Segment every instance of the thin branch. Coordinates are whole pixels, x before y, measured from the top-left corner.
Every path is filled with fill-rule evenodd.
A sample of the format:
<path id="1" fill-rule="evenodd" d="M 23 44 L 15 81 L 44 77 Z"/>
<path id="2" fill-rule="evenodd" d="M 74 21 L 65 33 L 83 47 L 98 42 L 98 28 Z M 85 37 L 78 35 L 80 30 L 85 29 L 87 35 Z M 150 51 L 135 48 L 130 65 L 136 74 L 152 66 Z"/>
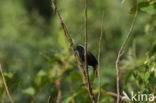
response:
<path id="1" fill-rule="evenodd" d="M 62 64 L 61 68 L 58 68 L 57 73 L 59 77 L 56 81 L 56 84 L 58 91 L 56 102 L 57 103 L 61 103 L 62 96 L 61 85 L 62 77 L 61 76 L 64 72 L 65 68 L 70 64 L 70 59 L 69 57 L 69 61 L 64 61 L 66 62 L 62 61 L 63 65 Z"/>
<path id="2" fill-rule="evenodd" d="M 101 51 L 101 44 L 103 32 L 103 20 L 104 14 L 102 14 L 102 20 L 101 25 L 101 29 L 99 41 L 99 46 L 98 59 L 98 87 L 99 91 L 98 92 L 98 96 L 97 103 L 99 103 L 100 99 L 101 91 L 101 76 L 100 72 L 101 74 L 100 67 L 101 62 L 100 64 Z"/>
<path id="3" fill-rule="evenodd" d="M 74 96 L 71 101 L 71 103 L 75 103 L 75 101 Z M 70 88 L 70 91 L 72 94 L 73 90 L 72 85 Z"/>
<path id="4" fill-rule="evenodd" d="M 2 98 L 1 103 L 5 103 L 6 94 L 6 90 L 5 92 L 4 90 L 1 100 Z"/>
<path id="5" fill-rule="evenodd" d="M 112 92 L 105 92 L 105 94 L 106 94 L 117 97 L 117 94 Z M 119 97 L 122 98 L 121 94 Z"/>
<path id="6" fill-rule="evenodd" d="M 0 69 L 2 77 L 2 78 L 6 91 L 11 102 L 11 103 L 15 103 L 14 102 L 10 94 L 6 81 L 3 70 L 1 66 L 1 63 L 0 65 Z"/>
<path id="7" fill-rule="evenodd" d="M 56 82 L 56 83 L 58 90 L 57 98 L 56 103 L 61 103 L 62 94 L 61 87 L 61 78 L 59 78 Z"/>
<path id="8" fill-rule="evenodd" d="M 88 0 L 85 0 L 85 66 L 86 74 L 87 78 L 89 78 L 88 73 L 88 69 L 87 56 L 87 8 Z"/>
<path id="9" fill-rule="evenodd" d="M 70 44 L 70 46 L 72 49 L 74 56 L 75 56 L 78 63 L 78 66 L 83 75 L 84 79 L 86 75 L 84 69 L 81 64 L 80 60 L 75 49 L 73 42 L 71 38 L 65 25 L 63 22 L 63 21 L 60 15 L 58 10 L 57 9 L 55 2 L 55 0 L 51 0 L 53 10 L 54 10 L 59 21 L 64 31 L 65 35 L 67 39 Z"/>
<path id="10" fill-rule="evenodd" d="M 105 95 L 109 95 L 115 97 L 117 97 L 117 94 L 113 92 L 109 91 L 105 91 L 104 89 L 101 89 L 101 94 Z M 131 101 L 125 98 L 125 99 L 122 100 L 129 103 L 131 103 Z M 120 96 L 118 97 L 122 99 L 123 96 L 122 95 L 118 95 Z"/>
<path id="11" fill-rule="evenodd" d="M 123 54 L 123 51 L 126 44 L 132 33 L 136 19 L 136 18 L 138 14 L 138 3 L 136 7 L 136 12 L 133 19 L 130 29 L 130 31 L 129 31 L 127 36 L 123 43 L 122 44 L 118 53 L 116 61 L 116 68 L 117 82 L 117 99 L 116 103 L 119 103 L 119 97 L 120 93 L 119 89 L 120 91 L 119 82 L 119 67 L 120 59 Z"/>
<path id="12" fill-rule="evenodd" d="M 94 95 L 92 91 L 92 89 L 90 85 L 89 77 L 88 70 L 87 56 L 87 12 L 88 0 L 85 0 L 85 64 L 86 76 L 85 80 L 86 80 L 87 89 L 88 89 L 90 97 L 92 101 L 92 103 L 95 103 L 95 100 Z"/>
<path id="13" fill-rule="evenodd" d="M 86 83 L 86 86 L 89 93 L 91 99 L 93 103 L 95 103 L 95 101 L 93 93 L 91 86 L 90 88 L 89 80 L 86 75 L 84 68 L 82 66 L 79 58 L 76 51 L 72 40 L 64 23 L 63 22 L 63 21 L 60 15 L 58 10 L 57 9 L 55 2 L 55 0 L 51 0 L 53 10 L 54 10 L 59 21 L 64 31 L 65 35 L 67 39 L 70 44 L 70 46 L 72 49 L 74 56 L 75 56 L 78 63 L 78 66 L 81 72 Z"/>
<path id="14" fill-rule="evenodd" d="M 50 103 L 50 100 L 51 96 L 48 96 L 48 98 L 47 103 Z"/>
<path id="15" fill-rule="evenodd" d="M 105 94 L 110 95 L 116 97 L 118 96 L 116 93 L 110 92 L 105 92 Z M 126 99 L 123 99 L 123 101 L 125 101 L 129 103 L 131 103 L 130 100 Z M 120 98 L 124 97 L 120 95 L 119 94 L 119 98 Z"/>

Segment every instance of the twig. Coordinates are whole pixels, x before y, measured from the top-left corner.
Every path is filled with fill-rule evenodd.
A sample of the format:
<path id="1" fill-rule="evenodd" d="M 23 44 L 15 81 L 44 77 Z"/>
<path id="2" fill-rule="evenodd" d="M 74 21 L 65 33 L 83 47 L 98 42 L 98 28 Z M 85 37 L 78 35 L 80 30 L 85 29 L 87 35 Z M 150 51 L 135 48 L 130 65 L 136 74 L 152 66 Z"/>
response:
<path id="1" fill-rule="evenodd" d="M 72 40 L 64 23 L 63 22 L 63 21 L 60 15 L 58 10 L 57 9 L 55 2 L 55 0 L 51 0 L 52 4 L 52 7 L 55 12 L 58 19 L 64 31 L 65 35 L 67 39 L 70 44 L 70 46 L 72 49 L 74 55 L 78 63 L 78 66 L 80 70 L 87 85 L 86 84 L 87 88 L 87 89 L 89 93 L 90 97 L 93 102 L 94 103 L 95 103 L 95 101 L 92 89 L 90 86 L 89 81 L 90 80 L 86 78 L 86 74 L 84 68 L 82 66 L 79 58 L 76 51 Z"/>
<path id="2" fill-rule="evenodd" d="M 97 103 L 99 103 L 100 99 L 101 91 L 101 76 L 100 72 L 101 74 L 100 69 L 100 64 L 101 50 L 101 44 L 103 32 L 103 20 L 104 14 L 102 14 L 102 19 L 101 26 L 101 30 L 99 42 L 99 47 L 98 60 L 98 87 L 99 91 L 98 92 L 98 96 Z"/>
<path id="3" fill-rule="evenodd" d="M 50 100 L 51 96 L 48 96 L 48 98 L 47 103 L 50 103 Z"/>
<path id="4" fill-rule="evenodd" d="M 113 96 L 113 97 L 117 97 L 117 94 L 113 92 L 109 91 L 105 91 L 104 89 L 101 89 L 101 94 Z M 125 98 L 125 99 L 122 100 L 129 103 L 131 103 L 131 101 Z M 119 94 L 119 98 L 122 98 L 124 96 L 120 95 Z"/>
<path id="5" fill-rule="evenodd" d="M 59 12 L 56 7 L 55 0 L 51 0 L 53 10 L 54 10 L 59 21 L 64 31 L 65 35 L 67 39 L 70 44 L 70 48 L 71 47 L 75 57 L 76 57 L 77 63 L 78 61 L 78 66 L 83 75 L 84 79 L 86 75 L 84 70 L 82 66 L 79 58 L 77 54 L 72 40 L 65 25 L 63 22 L 63 21 L 59 13 Z"/>
<path id="6" fill-rule="evenodd" d="M 129 31 L 127 36 L 123 43 L 122 44 L 118 53 L 116 61 L 116 68 L 117 82 L 117 99 L 116 103 L 119 103 L 119 97 L 120 93 L 119 89 L 120 91 L 119 82 L 119 65 L 120 59 L 123 54 L 123 51 L 126 44 L 129 38 L 130 37 L 133 30 L 136 19 L 138 12 L 138 3 L 136 7 L 136 12 L 133 19 L 130 29 L 130 31 Z"/>
<path id="7" fill-rule="evenodd" d="M 2 66 L 1 68 L 1 63 L 0 65 L 0 69 L 2 77 L 2 78 L 6 91 L 11 102 L 11 103 L 15 103 L 14 102 L 11 96 L 7 85 L 3 71 Z"/>
<path id="8" fill-rule="evenodd" d="M 71 103 L 75 103 L 75 101 L 74 96 L 71 101 Z M 70 91 L 72 94 L 73 90 L 72 85 L 70 88 Z"/>
<path id="9" fill-rule="evenodd" d="M 85 0 L 85 66 L 86 74 L 87 78 L 89 78 L 88 73 L 88 69 L 87 56 L 87 8 L 88 0 Z"/>
<path id="10" fill-rule="evenodd" d="M 118 96 L 116 93 L 110 92 L 105 92 L 105 94 L 110 95 L 116 97 Z M 123 99 L 123 101 L 125 101 L 129 103 L 132 103 L 127 99 Z M 119 94 L 119 98 L 120 98 L 124 97 L 120 95 Z"/>
<path id="11" fill-rule="evenodd" d="M 57 72 L 58 72 L 58 74 L 59 78 L 57 79 L 56 84 L 58 91 L 56 102 L 57 103 L 61 103 L 62 94 L 61 87 L 61 83 L 62 79 L 61 76 L 64 72 L 65 68 L 70 64 L 70 61 L 65 62 L 63 61 L 62 60 L 63 66 L 62 64 L 61 68 L 59 68 Z"/>
<path id="12" fill-rule="evenodd" d="M 92 91 L 92 89 L 90 85 L 89 77 L 88 70 L 87 56 L 87 12 L 88 0 L 85 0 L 85 65 L 86 75 L 85 79 L 87 86 L 87 88 L 89 92 L 90 97 L 92 101 L 92 103 L 95 103 L 95 100 L 94 95 Z"/>
<path id="13" fill-rule="evenodd" d="M 117 94 L 112 92 L 105 92 L 105 94 L 110 95 L 116 97 L 117 97 Z M 124 97 L 120 95 L 119 97 L 121 98 Z"/>
<path id="14" fill-rule="evenodd" d="M 4 90 L 1 100 L 2 98 L 1 103 L 5 103 L 6 94 L 6 90 L 5 92 Z"/>
<path id="15" fill-rule="evenodd" d="M 61 103 L 62 94 L 61 87 L 61 78 L 59 78 L 56 82 L 56 83 L 58 90 L 57 98 L 56 103 Z"/>

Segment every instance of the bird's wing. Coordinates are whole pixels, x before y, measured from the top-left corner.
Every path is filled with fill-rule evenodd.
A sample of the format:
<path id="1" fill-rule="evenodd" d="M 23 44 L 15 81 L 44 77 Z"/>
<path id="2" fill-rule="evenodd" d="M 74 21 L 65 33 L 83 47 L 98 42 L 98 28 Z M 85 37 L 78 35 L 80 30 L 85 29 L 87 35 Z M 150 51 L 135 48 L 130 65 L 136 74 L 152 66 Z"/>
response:
<path id="1" fill-rule="evenodd" d="M 98 64 L 96 59 L 90 51 L 87 51 L 88 57 L 87 55 L 87 60 L 89 60 L 94 63 L 97 64 Z"/>

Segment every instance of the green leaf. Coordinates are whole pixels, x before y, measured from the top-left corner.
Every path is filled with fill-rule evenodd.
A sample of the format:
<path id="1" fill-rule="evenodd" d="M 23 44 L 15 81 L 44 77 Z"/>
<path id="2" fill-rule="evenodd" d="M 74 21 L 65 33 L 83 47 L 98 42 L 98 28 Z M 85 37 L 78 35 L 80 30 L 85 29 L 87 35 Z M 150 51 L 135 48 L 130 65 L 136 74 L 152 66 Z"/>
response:
<path id="1" fill-rule="evenodd" d="M 66 101 L 62 103 L 70 103 L 74 97 L 75 97 L 80 94 L 83 90 L 84 89 L 80 89 L 80 90 L 73 92 L 73 94 L 65 100 Z"/>
<path id="2" fill-rule="evenodd" d="M 73 81 L 81 82 L 81 75 L 78 73 L 80 72 L 74 71 L 70 73 L 69 78 L 70 79 Z"/>
<path id="3" fill-rule="evenodd" d="M 41 84 L 42 80 L 42 78 L 38 76 L 36 76 L 34 80 L 34 83 L 38 86 Z"/>
<path id="4" fill-rule="evenodd" d="M 156 12 L 156 10 L 153 5 L 149 5 L 149 6 L 141 8 L 141 11 L 143 11 L 150 14 L 155 14 Z"/>
<path id="5" fill-rule="evenodd" d="M 129 81 L 131 76 L 132 76 L 132 72 L 129 72 L 125 77 L 125 83 L 126 85 Z"/>
<path id="6" fill-rule="evenodd" d="M 5 76 L 9 78 L 12 78 L 14 75 L 14 73 L 8 72 L 9 73 L 4 73 Z"/>
<path id="7" fill-rule="evenodd" d="M 150 25 L 148 24 L 146 24 L 145 29 L 145 33 L 148 34 L 150 29 Z"/>
<path id="8" fill-rule="evenodd" d="M 58 42 L 61 47 L 66 50 L 67 53 L 68 51 L 68 46 L 69 46 L 66 38 L 62 29 L 60 29 L 60 31 L 58 33 Z"/>
<path id="9" fill-rule="evenodd" d="M 152 57 L 156 52 L 156 43 L 155 43 L 150 50 L 148 54 L 149 57 Z"/>
<path id="10" fill-rule="evenodd" d="M 156 79 L 156 72 L 154 72 L 154 76 Z"/>
<path id="11" fill-rule="evenodd" d="M 29 87 L 29 88 L 23 90 L 22 92 L 29 95 L 34 96 L 35 94 L 35 89 L 33 87 Z"/>
<path id="12" fill-rule="evenodd" d="M 138 3 L 138 7 L 139 11 L 142 11 L 147 13 L 154 14 L 156 11 L 156 1 L 145 1 L 147 2 L 142 2 Z M 136 5 L 132 7 L 130 11 L 131 14 L 134 14 L 136 10 Z"/>
<path id="13" fill-rule="evenodd" d="M 127 0 L 122 0 L 121 4 L 123 5 L 126 1 Z"/>
<path id="14" fill-rule="evenodd" d="M 140 12 L 140 9 L 144 7 L 148 7 L 150 4 L 149 3 L 151 2 L 148 1 L 146 2 L 142 2 L 138 3 L 138 9 Z M 136 5 L 134 6 L 130 9 L 130 14 L 134 14 L 136 11 Z"/>
<path id="15" fill-rule="evenodd" d="M 148 82 L 148 80 L 150 76 L 150 72 L 146 72 L 144 76 L 144 81 L 147 82 Z"/>
<path id="16" fill-rule="evenodd" d="M 38 74 L 38 76 L 43 76 L 47 75 L 47 72 L 46 72 L 42 70 L 40 70 Z"/>

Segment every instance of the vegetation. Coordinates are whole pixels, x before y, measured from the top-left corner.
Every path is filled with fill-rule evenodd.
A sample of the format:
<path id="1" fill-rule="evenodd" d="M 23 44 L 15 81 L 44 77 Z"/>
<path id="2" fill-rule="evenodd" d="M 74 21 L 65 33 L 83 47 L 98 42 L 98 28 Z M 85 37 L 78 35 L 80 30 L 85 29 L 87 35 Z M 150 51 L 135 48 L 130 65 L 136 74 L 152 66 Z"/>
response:
<path id="1" fill-rule="evenodd" d="M 65 35 L 60 23 L 51 6 L 51 0 L 0 0 L 0 64 L 1 64 L 9 91 L 12 98 L 15 103 L 90 103 L 91 101 L 90 96 L 85 86 L 83 77 L 81 72 L 78 68 L 76 60 L 69 43 Z M 123 91 L 130 97 L 132 91 L 137 94 L 136 98 L 142 94 L 152 94 L 156 95 L 156 19 L 156 0 L 130 0 L 88 0 L 87 18 L 88 26 L 87 30 L 88 34 L 87 48 L 94 54 L 97 59 L 99 54 L 99 38 L 102 31 L 101 55 L 100 54 L 101 93 L 99 103 L 113 103 L 117 101 L 117 90 L 115 62 L 117 58 L 118 52 L 130 29 L 136 10 L 138 10 L 138 14 L 134 26 L 134 28 L 125 46 L 123 55 L 121 56 L 119 66 L 119 74 L 120 96 L 124 96 Z M 81 44 L 85 45 L 85 30 L 84 32 L 85 25 L 84 0 L 56 0 L 57 7 L 62 19 L 66 26 L 75 46 Z M 98 78 L 95 78 L 91 67 L 89 65 L 89 79 L 96 101 L 97 101 L 99 90 L 99 85 Z M 3 78 L 4 77 L 0 76 L 0 103 L 9 103 L 10 99 L 5 88 Z M 140 101 L 124 100 L 122 102 L 120 97 L 120 102 L 142 103 Z M 142 102 L 147 102 L 145 97 Z M 156 99 L 151 103 L 155 103 Z"/>

